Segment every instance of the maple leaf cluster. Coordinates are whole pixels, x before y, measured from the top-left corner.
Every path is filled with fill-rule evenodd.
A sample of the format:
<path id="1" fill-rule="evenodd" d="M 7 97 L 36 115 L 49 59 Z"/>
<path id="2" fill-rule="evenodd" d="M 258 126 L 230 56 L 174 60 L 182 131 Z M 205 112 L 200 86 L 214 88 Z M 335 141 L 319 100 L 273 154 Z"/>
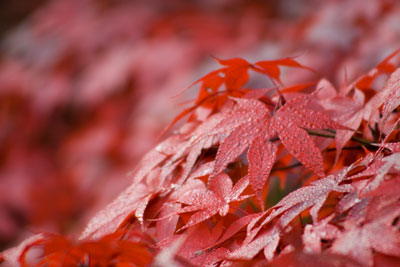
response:
<path id="1" fill-rule="evenodd" d="M 360 30 L 372 35 L 378 28 L 368 29 L 372 20 L 383 15 L 387 20 L 377 22 L 387 26 L 399 7 L 392 1 L 370 1 L 375 4 L 373 11 L 365 6 L 344 10 L 342 23 L 354 30 L 340 40 L 330 40 L 320 34 L 318 27 L 327 27 L 323 20 L 338 20 L 330 12 L 345 5 L 342 1 L 330 1 L 320 13 L 310 16 L 307 27 L 303 25 L 290 38 L 304 37 L 303 45 L 320 37 L 318 51 L 300 57 L 285 57 L 271 60 L 215 59 L 220 67 L 197 80 L 189 87 L 198 87 L 199 93 L 192 105 L 181 112 L 163 132 L 167 137 L 144 156 L 130 175 L 130 183 L 117 198 L 92 217 L 78 238 L 55 233 L 40 233 L 1 253 L 0 262 L 13 266 L 216 266 L 396 266 L 400 264 L 400 145 L 399 135 L 400 75 L 400 51 L 387 46 L 385 56 L 375 67 L 369 70 L 362 68 L 370 58 L 361 56 L 373 48 L 383 48 L 397 39 L 388 29 L 385 42 L 372 37 L 356 40 Z M 32 69 L 38 70 L 47 69 L 48 79 L 56 84 L 60 93 L 45 101 L 30 88 L 41 85 L 19 83 L 4 71 L 1 81 L 8 86 L 3 96 L 11 104 L 5 117 L 41 137 L 38 127 L 57 120 L 49 116 L 53 111 L 73 104 L 79 106 L 76 112 L 89 111 L 89 116 L 73 122 L 65 147 L 62 138 L 55 132 L 42 138 L 46 141 L 56 138 L 46 149 L 31 149 L 39 154 L 38 162 L 24 163 L 28 166 L 39 165 L 38 170 L 46 177 L 57 174 L 55 167 L 61 160 L 47 164 L 44 156 L 52 145 L 62 143 L 60 155 L 76 153 L 76 147 L 85 146 L 94 135 L 105 143 L 101 151 L 89 155 L 109 155 L 109 160 L 126 167 L 120 148 L 126 144 L 123 111 L 124 107 L 136 104 L 133 100 L 145 88 L 152 88 L 149 73 L 129 76 L 141 81 L 137 87 L 124 80 L 134 64 L 147 61 L 149 71 L 154 69 L 150 59 L 125 58 L 123 51 L 110 50 L 111 56 L 101 64 L 93 63 L 81 80 L 69 76 L 75 69 L 68 64 L 71 54 L 60 52 L 56 65 L 43 62 Z M 82 167 L 84 174 L 66 171 L 72 165 L 62 165 L 61 178 L 56 181 L 43 179 L 54 192 L 55 207 L 45 206 L 44 213 L 65 208 L 64 218 L 79 211 L 73 209 L 91 200 L 83 198 L 85 194 L 77 191 L 75 182 L 90 171 Z M 104 40 L 86 40 L 79 32 L 71 31 L 68 39 L 73 45 L 76 40 L 85 40 L 74 60 L 89 65 L 92 59 L 84 58 L 91 46 L 100 47 Z M 191 20 L 184 14 L 173 19 L 168 15 L 147 34 L 161 36 L 181 21 Z M 332 58 L 319 59 L 315 53 L 323 55 L 331 44 L 338 55 L 357 48 L 360 55 L 352 57 L 348 55 L 338 63 Z M 2 68 L 20 71 L 22 81 L 37 81 L 32 73 L 11 60 Z M 73 93 L 66 88 L 83 88 L 79 98 L 85 105 L 72 101 L 66 104 L 60 95 Z M 20 163 L 12 158 L 15 148 L 6 148 L 5 168 L 14 173 Z M 5 135 L 8 141 L 42 144 L 21 135 Z M 114 25 L 120 38 L 128 38 L 127 44 L 137 37 L 124 34 L 124 23 Z M 96 80 L 109 68 L 110 61 L 120 67 L 101 81 Z M 346 63 L 350 66 L 347 74 L 337 78 L 335 84 L 330 82 Z M 28 113 L 39 125 L 24 125 L 20 120 Z M 14 115 L 13 107 L 30 102 L 25 111 Z M 55 1 L 49 8 L 70 7 L 68 3 Z M 57 18 L 49 18 L 50 22 L 41 25 L 43 31 L 53 23 L 61 23 Z M 110 16 L 119 16 L 126 11 L 118 6 Z M 71 193 L 59 194 L 58 189 L 72 192 L 77 203 L 71 204 Z M 27 91 L 28 97 L 20 93 L 12 94 L 12 87 Z M 100 26 L 94 23 L 81 32 L 88 32 Z M 51 202 L 52 196 L 46 195 L 39 203 Z M 201 41 L 196 50 L 204 52 Z M 21 153 L 28 160 L 31 153 Z M 101 26 L 104 21 L 92 18 Z M 310 76 L 319 80 L 306 81 Z M 64 15 L 75 17 L 67 11 Z M 89 138 L 81 138 L 88 132 Z M 42 195 L 39 189 L 36 198 Z"/>
<path id="2" fill-rule="evenodd" d="M 131 182 L 125 176 L 145 153 L 157 143 L 157 137 L 179 108 L 173 101 L 165 101 L 192 81 L 211 51 L 218 55 L 228 42 L 239 43 L 244 31 L 250 30 L 251 26 L 236 27 L 248 18 L 238 19 L 233 15 L 204 14 L 196 3 L 184 5 L 174 2 L 165 5 L 169 8 L 155 8 L 152 1 L 139 1 L 56 0 L 46 1 L 28 18 L 1 40 L 0 63 L 0 122 L 2 130 L 0 137 L 0 190 L 3 194 L 0 200 L 0 250 L 10 246 L 32 231 L 48 231 L 60 233 L 69 233 L 78 231 L 96 211 L 109 202 Z M 190 37 L 178 34 L 181 23 L 191 26 Z M 255 39 L 231 50 L 233 54 L 255 43 Z M 1 14 L 11 12 L 11 5 L 2 5 Z M 199 39 L 214 40 L 200 43 Z M 209 24 L 207 32 L 202 28 Z M 219 28 L 210 26 L 218 23 Z"/>
<path id="3" fill-rule="evenodd" d="M 311 93 L 301 92 L 307 88 L 301 86 L 291 93 L 287 88 L 255 89 L 243 88 L 249 79 L 248 71 L 260 72 L 279 82 L 279 75 L 271 75 L 266 66 L 277 69 L 282 65 L 304 68 L 292 58 L 259 62 L 252 64 L 242 59 L 218 60 L 224 67 L 208 74 L 196 82 L 201 84 L 200 97 L 217 75 L 222 78 L 212 90 L 220 94 L 209 94 L 207 101 L 199 101 L 191 111 L 190 117 L 183 126 L 144 156 L 133 174 L 133 183 L 103 210 L 91 219 L 76 244 L 62 236 L 41 234 L 15 248 L 2 253 L 5 260 L 27 264 L 28 253 L 35 247 L 42 250 L 35 264 L 62 264 L 97 264 L 105 262 L 124 264 L 129 263 L 140 266 L 152 262 L 157 265 L 211 265 L 228 266 L 245 264 L 299 264 L 313 258 L 325 265 L 371 266 L 376 263 L 393 265 L 400 262 L 400 164 L 400 143 L 398 139 L 400 70 L 396 65 L 397 50 L 382 61 L 374 70 L 351 83 L 336 89 L 326 79 L 319 82 Z M 273 206 L 265 199 L 272 193 L 267 184 L 272 179 L 301 181 L 301 186 L 288 194 Z M 365 78 L 369 79 L 369 87 L 381 75 L 389 76 L 382 89 L 375 91 L 366 100 Z M 349 120 L 347 115 L 357 109 L 359 119 Z M 207 115 L 195 113 L 202 108 L 210 109 Z M 317 144 L 322 139 L 329 142 Z"/>

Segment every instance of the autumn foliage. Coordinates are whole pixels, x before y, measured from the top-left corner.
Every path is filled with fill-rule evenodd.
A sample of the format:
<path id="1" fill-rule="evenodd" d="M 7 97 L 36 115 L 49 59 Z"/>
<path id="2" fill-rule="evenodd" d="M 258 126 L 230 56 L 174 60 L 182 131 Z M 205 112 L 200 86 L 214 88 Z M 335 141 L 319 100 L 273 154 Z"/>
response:
<path id="1" fill-rule="evenodd" d="M 129 177 L 131 182 L 118 197 L 93 216 L 78 237 L 49 233 L 40 233 L 3 252 L 0 259 L 5 263 L 24 266 L 399 266 L 400 260 L 400 49 L 393 49 L 371 69 L 344 79 L 335 85 L 321 74 L 321 70 L 305 64 L 297 57 L 286 57 L 252 61 L 241 58 L 224 59 L 212 57 L 220 66 L 199 78 L 182 92 L 197 91 L 197 96 L 188 107 L 183 109 L 160 134 L 162 140 L 141 159 Z M 286 84 L 287 73 L 313 79 Z M 389 10 L 389 6 L 382 6 L 381 15 Z"/>

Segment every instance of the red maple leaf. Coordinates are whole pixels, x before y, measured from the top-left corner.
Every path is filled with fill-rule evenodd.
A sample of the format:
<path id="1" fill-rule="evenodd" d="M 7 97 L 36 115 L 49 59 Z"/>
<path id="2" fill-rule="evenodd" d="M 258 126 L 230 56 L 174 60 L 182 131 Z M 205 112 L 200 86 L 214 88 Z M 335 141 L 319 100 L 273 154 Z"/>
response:
<path id="1" fill-rule="evenodd" d="M 271 128 L 278 132 L 279 138 L 287 150 L 293 155 L 306 167 L 314 171 L 317 175 L 321 177 L 325 176 L 323 166 L 323 159 L 320 151 L 305 129 L 335 129 L 350 130 L 346 127 L 341 125 L 333 120 L 325 114 L 308 108 L 307 104 L 311 99 L 312 95 L 306 95 L 293 98 L 287 101 L 273 116 L 271 122 Z"/>
<path id="2" fill-rule="evenodd" d="M 317 102 L 327 114 L 329 114 L 331 118 L 342 125 L 355 130 L 360 127 L 364 114 L 365 94 L 360 90 L 355 88 L 354 90 L 350 91 L 344 96 L 337 92 L 331 83 L 326 80 L 321 80 L 317 87 L 317 88 L 321 88 L 317 94 L 318 99 Z M 354 134 L 354 131 L 342 130 L 337 130 L 335 135 L 336 147 L 336 155 L 335 162 L 337 162 L 344 146 L 351 138 Z"/>
<path id="3" fill-rule="evenodd" d="M 380 62 L 377 66 L 368 73 L 364 75 L 359 78 L 354 82 L 354 86 L 355 86 L 360 89 L 366 89 L 370 88 L 372 84 L 377 77 L 383 73 L 392 73 L 396 68 L 394 64 L 390 63 L 390 60 L 396 56 L 400 51 L 400 49 L 397 49 Z M 348 90 L 352 88 L 350 87 L 349 86 Z"/>
<path id="4" fill-rule="evenodd" d="M 184 234 L 175 236 L 170 239 L 164 240 L 158 243 L 156 247 L 163 248 L 167 248 L 173 246 L 178 242 L 178 247 L 176 255 L 187 261 L 186 266 L 189 263 L 199 266 L 210 266 L 224 258 L 229 252 L 229 250 L 223 247 L 215 248 L 215 245 L 223 230 L 222 223 L 218 223 L 211 227 L 211 229 L 204 224 L 198 224 L 193 226 Z"/>
<path id="5" fill-rule="evenodd" d="M 244 89 L 243 86 L 249 81 L 249 69 L 269 76 L 272 80 L 282 84 L 280 77 L 280 71 L 279 66 L 302 68 L 314 71 L 310 68 L 302 65 L 292 58 L 285 58 L 276 60 L 264 61 L 259 61 L 254 64 L 251 64 L 247 61 L 241 58 L 237 58 L 225 60 L 215 58 L 223 67 L 207 74 L 199 79 L 189 86 L 189 88 L 199 83 L 201 84 L 199 93 L 194 105 L 186 109 L 176 116 L 163 132 L 164 133 L 169 129 L 178 121 L 193 111 L 200 106 L 207 108 L 211 112 L 215 110 L 219 111 L 229 97 L 242 97 L 253 90 L 250 89 Z M 309 86 L 311 84 L 307 83 L 295 87 L 299 90 Z M 220 90 L 221 86 L 225 84 L 225 90 Z"/>
<path id="6" fill-rule="evenodd" d="M 247 177 L 242 177 L 233 187 L 232 181 L 226 173 L 219 173 L 209 184 L 209 190 L 205 186 L 197 188 L 196 192 L 185 192 L 179 193 L 179 196 L 176 201 L 188 206 L 183 207 L 176 212 L 177 213 L 195 212 L 187 223 L 179 230 L 182 230 L 207 219 L 218 213 L 222 216 L 225 216 L 229 210 L 229 202 L 240 201 L 250 196 L 247 195 L 240 196 L 249 183 Z"/>
<path id="7" fill-rule="evenodd" d="M 228 117 L 222 120 L 210 134 L 223 133 L 228 132 L 228 136 L 223 140 L 218 150 L 214 169 L 210 177 L 210 181 L 216 175 L 226 168 L 225 167 L 234 160 L 249 147 L 247 157 L 249 164 L 249 180 L 263 208 L 263 202 L 261 193 L 274 163 L 276 159 L 276 146 L 269 141 L 275 131 L 277 132 L 283 144 L 288 150 L 292 154 L 302 163 L 320 176 L 324 176 L 322 157 L 321 153 L 304 128 L 313 129 L 349 129 L 330 119 L 327 115 L 310 109 L 306 107 L 307 102 L 312 98 L 309 96 L 301 96 L 287 101 L 274 115 L 271 120 L 270 112 L 264 104 L 257 100 L 236 99 L 238 108 L 231 113 Z"/>
<path id="8" fill-rule="evenodd" d="M 77 242 L 74 242 L 64 236 L 52 234 L 48 234 L 41 236 L 41 238 L 30 243 L 26 246 L 20 255 L 19 260 L 21 266 L 29 266 L 26 261 L 27 255 L 30 250 L 35 247 L 40 247 L 43 251 L 34 266 L 73 266 L 84 265 L 105 266 L 111 264 L 115 264 L 123 266 L 129 264 L 135 264 L 139 266 L 143 266 L 148 264 L 152 261 L 153 257 L 150 251 L 148 241 L 133 242 L 126 239 L 133 236 L 137 239 L 143 237 L 144 233 L 137 233 L 137 235 L 133 233 L 128 234 L 124 240 L 122 237 L 128 233 L 123 232 L 116 232 L 112 234 L 104 236 L 99 240 L 91 241 L 82 240 Z"/>
<path id="9" fill-rule="evenodd" d="M 219 147 L 216 157 L 214 169 L 209 179 L 210 183 L 229 163 L 233 161 L 250 146 L 247 156 L 249 163 L 249 181 L 259 200 L 262 204 L 261 192 L 274 162 L 276 158 L 276 147 L 269 140 L 270 136 L 269 131 L 269 127 L 270 117 L 268 108 L 260 101 L 252 99 L 236 99 L 238 108 L 221 121 L 210 134 L 229 134 L 223 140 Z"/>
<path id="10" fill-rule="evenodd" d="M 360 222 L 348 220 L 343 231 L 334 242 L 331 249 L 332 252 L 348 256 L 359 262 L 365 266 L 373 266 L 373 251 L 379 252 L 388 255 L 400 257 L 400 234 L 397 228 L 398 219 L 400 215 L 400 204 L 398 200 L 393 203 L 384 207 L 379 207 L 379 209 L 374 209 L 373 214 L 363 218 L 362 215 L 367 213 L 362 210 L 357 210 L 361 218 Z M 371 201 L 379 201 L 376 198 Z M 365 209 L 369 207 L 364 205 Z M 354 210 L 357 206 L 353 208 Z"/>
<path id="11" fill-rule="evenodd" d="M 339 173 L 335 175 L 330 175 L 325 178 L 314 182 L 307 186 L 298 189 L 286 196 L 273 207 L 265 212 L 266 217 L 260 224 L 259 222 L 265 216 L 260 216 L 254 219 L 248 226 L 246 238 L 238 249 L 232 252 L 231 256 L 235 258 L 251 258 L 261 250 L 266 248 L 269 254 L 273 253 L 277 246 L 281 232 L 291 221 L 303 211 L 311 207 L 310 212 L 314 223 L 318 222 L 318 213 L 330 193 L 334 191 L 339 192 L 350 192 L 354 190 L 352 186 L 344 184 L 340 185 L 347 173 L 354 166 L 350 166 Z M 261 230 L 277 216 L 280 216 L 278 222 L 265 230 Z"/>
<path id="12" fill-rule="evenodd" d="M 303 232 L 302 238 L 304 246 L 304 251 L 310 253 L 321 253 L 322 249 L 322 244 L 321 240 L 332 240 L 338 236 L 340 232 L 337 227 L 329 223 L 334 216 L 332 215 L 317 222 L 312 224 L 307 224 L 304 229 L 304 234 Z"/>
<path id="13" fill-rule="evenodd" d="M 314 70 L 310 68 L 300 64 L 292 58 L 283 58 L 283 59 L 267 61 L 259 61 L 254 64 L 256 66 L 260 68 L 261 68 L 261 73 L 265 73 L 273 79 L 282 84 L 281 80 L 280 79 L 280 71 L 279 66 L 283 66 L 308 69 L 313 72 L 314 72 Z M 260 71 L 257 67 L 255 70 Z"/>

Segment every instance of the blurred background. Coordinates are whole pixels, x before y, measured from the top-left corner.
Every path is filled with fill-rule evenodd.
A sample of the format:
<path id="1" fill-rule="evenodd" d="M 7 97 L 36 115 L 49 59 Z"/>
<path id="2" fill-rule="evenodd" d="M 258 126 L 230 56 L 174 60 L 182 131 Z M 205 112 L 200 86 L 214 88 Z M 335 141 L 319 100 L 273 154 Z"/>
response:
<path id="1" fill-rule="evenodd" d="M 0 2 L 0 250 L 15 244 L 31 233 L 40 231 L 74 234 L 79 232 L 91 216 L 110 201 L 131 182 L 128 172 L 134 168 L 141 156 L 155 145 L 162 130 L 183 108 L 182 103 L 195 97 L 196 87 L 174 97 L 194 81 L 218 66 L 212 56 L 224 58 L 242 57 L 250 61 L 296 56 L 298 61 L 317 70 L 318 74 L 285 70 L 283 80 L 286 85 L 327 77 L 337 87 L 367 71 L 400 46 L 400 2 L 396 0 L 326 0 L 285 0 L 277 1 L 255 0 L 168 0 L 149 0 L 143 1 L 121 0 L 19 0 Z M 251 86 L 267 87 L 263 83 Z"/>

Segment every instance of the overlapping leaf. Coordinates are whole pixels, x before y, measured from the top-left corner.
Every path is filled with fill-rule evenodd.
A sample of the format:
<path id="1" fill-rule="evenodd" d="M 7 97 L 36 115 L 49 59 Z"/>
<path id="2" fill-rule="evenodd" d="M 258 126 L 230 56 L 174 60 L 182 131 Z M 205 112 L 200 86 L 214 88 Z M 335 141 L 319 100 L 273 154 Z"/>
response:
<path id="1" fill-rule="evenodd" d="M 263 203 L 261 193 L 266 182 L 273 164 L 275 162 L 277 149 L 269 140 L 271 136 L 269 128 L 270 118 L 269 111 L 263 103 L 257 100 L 251 99 L 236 99 L 238 108 L 219 123 L 211 134 L 229 134 L 223 140 L 218 150 L 213 171 L 208 181 L 213 181 L 215 176 L 222 172 L 229 163 L 233 161 L 249 147 L 247 156 L 249 164 L 249 181 L 260 202 Z"/>
<path id="2" fill-rule="evenodd" d="M 282 83 L 280 79 L 280 71 L 279 66 L 283 66 L 307 69 L 313 71 L 311 68 L 302 65 L 298 63 L 298 62 L 291 58 L 286 58 L 282 59 L 269 61 L 259 61 L 254 64 L 256 66 L 261 68 L 261 70 L 268 74 L 271 78 L 277 81 L 281 84 Z"/>
<path id="3" fill-rule="evenodd" d="M 193 111 L 200 106 L 202 106 L 212 111 L 216 109 L 219 111 L 229 96 L 234 97 L 242 97 L 248 93 L 249 89 L 243 89 L 243 86 L 249 81 L 249 69 L 269 76 L 272 80 L 282 84 L 280 77 L 280 66 L 308 69 L 308 70 L 314 71 L 310 68 L 302 65 L 292 58 L 286 58 L 275 60 L 261 61 L 251 64 L 247 61 L 241 58 L 237 58 L 225 60 L 215 58 L 223 67 L 207 74 L 193 83 L 190 87 L 200 83 L 200 91 L 195 105 L 186 109 L 177 115 L 165 131 L 168 129 L 179 120 Z M 301 85 L 299 88 L 309 87 L 309 83 Z M 219 89 L 225 84 L 225 91 Z"/>
<path id="4" fill-rule="evenodd" d="M 358 89 L 354 89 L 351 96 L 347 95 L 343 96 L 338 93 L 330 82 L 326 80 L 322 80 L 317 87 L 322 89 L 318 93 L 318 102 L 322 107 L 324 111 L 328 112 L 335 121 L 351 129 L 357 130 L 360 126 L 364 115 L 365 94 Z M 337 162 L 344 146 L 351 138 L 354 134 L 354 131 L 342 130 L 337 130 L 335 135 L 336 147 L 336 155 L 335 162 Z"/>
<path id="5" fill-rule="evenodd" d="M 371 267 L 378 256 L 400 257 L 399 218 L 399 141 L 393 130 L 389 132 L 383 127 L 373 129 L 361 119 L 370 120 L 372 107 L 376 113 L 382 108 L 381 126 L 395 116 L 398 103 L 398 71 L 394 72 L 381 93 L 370 89 L 379 74 L 393 72 L 396 68 L 389 61 L 394 53 L 373 71 L 337 93 L 331 85 L 310 95 L 297 93 L 310 85 L 306 83 L 291 86 L 279 93 L 279 100 L 269 98 L 270 89 L 253 90 L 243 88 L 249 80 L 249 69 L 268 75 L 275 84 L 281 84 L 280 66 L 308 69 L 291 58 L 269 61 L 261 61 L 251 64 L 242 59 L 217 60 L 223 67 L 206 75 L 194 83 L 200 83 L 200 92 L 195 105 L 178 115 L 177 119 L 192 113 L 187 123 L 148 154 L 133 173 L 133 183 L 112 203 L 92 219 L 78 241 L 73 242 L 62 236 L 54 235 L 42 236 L 0 256 L 0 261 L 16 262 L 19 257 L 24 262 L 32 248 L 40 247 L 44 250 L 38 264 L 57 264 L 62 261 L 69 265 L 88 264 L 102 265 L 117 264 L 123 266 L 149 264 L 158 248 L 163 248 L 154 264 L 230 265 L 235 261 L 263 264 L 269 262 L 302 263 L 312 258 L 323 264 L 348 263 L 357 267 L 357 262 Z M 277 169 L 298 167 L 300 172 L 283 173 L 288 181 L 276 205 L 264 212 L 265 185 L 277 160 Z M 363 164 L 355 164 L 364 151 L 356 147 L 358 153 L 346 153 L 346 157 L 341 157 L 340 151 L 355 133 L 348 128 L 354 128 L 364 139 L 362 144 L 373 145 L 372 139 L 379 135 L 386 136 L 379 149 L 373 156 L 364 158 Z M 328 152 L 336 150 L 330 145 L 322 157 L 320 140 L 311 136 L 320 134 L 315 129 L 335 129 L 324 137 L 336 139 L 337 172 L 325 177 L 324 159 L 334 161 Z M 141 238 L 130 234 L 140 229 L 148 233 L 157 245 L 150 248 Z M 248 184 L 252 187 L 259 204 L 248 198 Z M 310 102 L 317 94 L 319 107 L 313 107 Z M 307 181 L 309 173 L 302 165 L 317 174 Z M 292 164 L 293 156 L 302 163 Z M 327 260 L 321 260 L 321 255 L 327 255 Z M 232 207 L 232 202 L 241 202 Z M 338 260 L 338 255 L 343 255 L 343 259 Z M 380 234 L 385 237 L 374 238 Z"/>
<path id="6" fill-rule="evenodd" d="M 241 246 L 236 250 L 231 253 L 231 257 L 236 258 L 251 258 L 258 254 L 260 250 L 265 249 L 268 251 L 269 255 L 275 251 L 279 240 L 281 229 L 283 229 L 297 216 L 303 211 L 309 208 L 314 223 L 318 222 L 318 213 L 330 193 L 334 191 L 339 192 L 350 192 L 354 190 L 351 185 L 340 185 L 347 173 L 353 167 L 348 167 L 340 173 L 328 176 L 320 180 L 314 182 L 307 186 L 300 188 L 286 196 L 277 204 L 272 208 L 264 213 L 267 216 L 261 221 L 262 216 L 257 217 L 249 224 L 246 238 Z M 277 216 L 280 216 L 278 222 L 265 230 L 262 229 Z"/>
<path id="7" fill-rule="evenodd" d="M 271 128 L 277 131 L 281 141 L 287 150 L 297 158 L 305 166 L 315 172 L 318 176 L 322 177 L 325 176 L 323 166 L 323 159 L 320 151 L 304 128 L 309 129 L 333 129 L 350 130 L 346 127 L 341 125 L 333 120 L 323 113 L 307 108 L 307 103 L 311 100 L 311 96 L 300 96 L 289 100 L 272 116 Z"/>
<path id="8" fill-rule="evenodd" d="M 375 210 L 372 219 L 371 217 L 363 218 L 361 224 L 353 223 L 349 223 L 345 225 L 345 231 L 340 234 L 333 244 L 331 250 L 332 252 L 348 256 L 359 262 L 364 266 L 373 266 L 373 251 L 379 252 L 388 255 L 400 257 L 400 234 L 397 228 L 398 219 L 400 215 L 400 202 L 395 200 L 392 204 Z"/>
<path id="9" fill-rule="evenodd" d="M 187 223 L 180 229 L 182 230 L 205 220 L 218 213 L 222 216 L 225 216 L 229 210 L 229 202 L 240 201 L 250 196 L 240 196 L 249 183 L 247 177 L 242 177 L 233 187 L 232 181 L 226 173 L 220 173 L 210 182 L 209 187 L 211 189 L 207 189 L 204 185 L 194 192 L 181 192 L 176 201 L 188 206 L 183 207 L 176 212 L 177 213 L 195 212 Z"/>
<path id="10" fill-rule="evenodd" d="M 31 266 L 32 258 L 28 256 L 31 249 L 36 248 L 42 249 L 42 254 L 36 260 L 35 266 L 76 266 L 83 265 L 106 266 L 112 264 L 116 264 L 121 266 L 134 264 L 138 266 L 143 266 L 148 264 L 152 261 L 153 257 L 150 251 L 150 247 L 148 243 L 141 240 L 136 242 L 122 239 L 122 232 L 117 232 L 110 235 L 107 235 L 96 241 L 80 241 L 75 243 L 63 236 L 51 234 L 44 235 L 39 239 L 29 243 L 22 252 L 18 260 L 21 266 Z M 137 237 L 144 236 L 140 232 Z M 30 258 L 28 262 L 27 258 Z"/>

